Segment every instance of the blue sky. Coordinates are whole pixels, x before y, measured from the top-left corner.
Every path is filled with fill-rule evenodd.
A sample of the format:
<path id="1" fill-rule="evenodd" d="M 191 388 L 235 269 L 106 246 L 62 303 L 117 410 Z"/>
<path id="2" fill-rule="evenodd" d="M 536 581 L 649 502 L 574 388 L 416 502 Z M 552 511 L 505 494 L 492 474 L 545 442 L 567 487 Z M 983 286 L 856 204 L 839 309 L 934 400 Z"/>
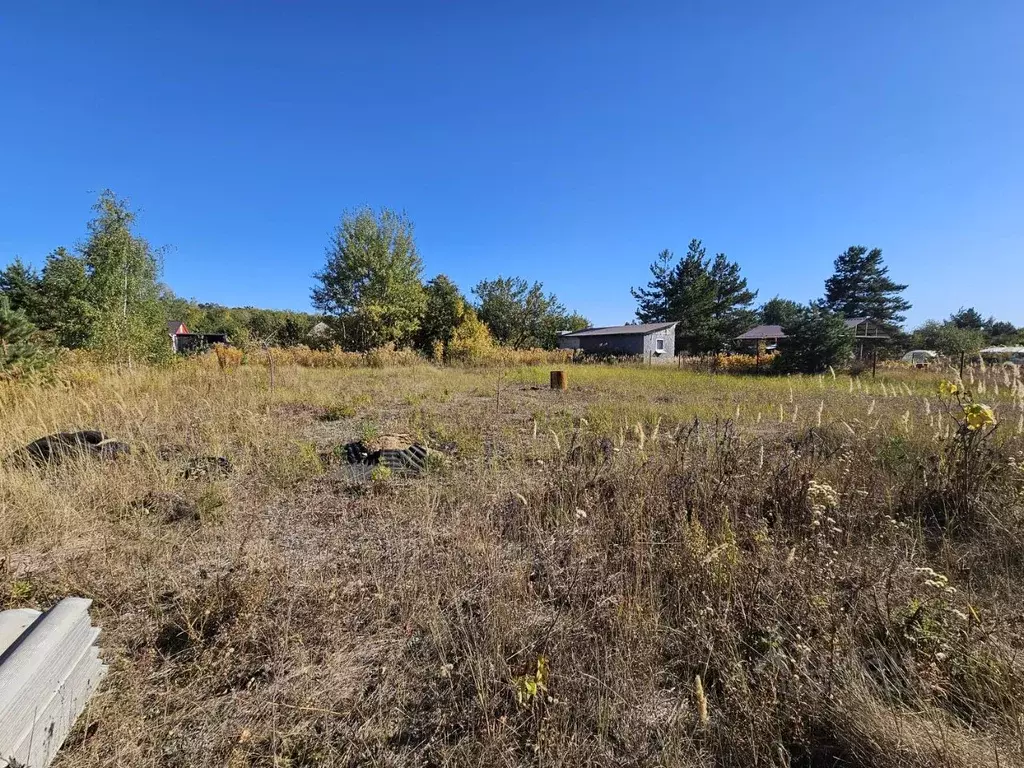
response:
<path id="1" fill-rule="evenodd" d="M 0 265 L 18 255 L 38 265 L 54 247 L 80 241 L 97 191 L 109 186 L 141 209 L 140 232 L 156 245 L 169 245 L 164 279 L 181 295 L 228 304 L 304 309 L 330 231 L 343 210 L 368 204 L 404 209 L 414 221 L 426 276 L 446 272 L 467 291 L 477 280 L 502 274 L 536 278 L 599 325 L 632 318 L 630 286 L 647 282 L 647 266 L 663 247 L 681 254 L 692 237 L 738 261 L 762 300 L 778 294 L 800 300 L 818 297 L 836 255 L 851 243 L 882 247 L 894 278 L 910 284 L 911 324 L 966 306 L 1024 325 L 1024 4 L 1017 2 L 650 2 L 510 3 L 178 2 L 5 3 L 0 18 Z"/>

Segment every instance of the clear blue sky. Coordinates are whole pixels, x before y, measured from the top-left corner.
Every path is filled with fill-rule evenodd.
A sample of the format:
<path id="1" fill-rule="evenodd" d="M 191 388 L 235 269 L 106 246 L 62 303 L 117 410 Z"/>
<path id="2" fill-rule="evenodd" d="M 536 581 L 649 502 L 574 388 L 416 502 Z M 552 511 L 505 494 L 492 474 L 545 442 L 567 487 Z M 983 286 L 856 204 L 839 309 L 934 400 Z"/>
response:
<path id="1" fill-rule="evenodd" d="M 140 232 L 156 245 L 170 245 L 164 278 L 179 295 L 228 304 L 304 309 L 330 231 L 344 209 L 366 204 L 404 209 L 414 221 L 426 276 L 446 272 L 467 291 L 479 278 L 514 274 L 536 279 L 600 325 L 630 320 L 634 306 L 628 287 L 646 282 L 648 265 L 663 247 L 682 253 L 693 236 L 738 261 L 762 300 L 778 294 L 800 300 L 818 297 L 837 253 L 855 243 L 882 247 L 894 278 L 910 283 L 911 324 L 966 306 L 1024 325 L 1024 4 L 1017 0 L 821 2 L 360 2 L 68 2 L 3 3 L 0 16 L 0 265 L 18 255 L 39 265 L 53 247 L 80 242 L 96 192 L 109 186 L 141 209 Z"/>

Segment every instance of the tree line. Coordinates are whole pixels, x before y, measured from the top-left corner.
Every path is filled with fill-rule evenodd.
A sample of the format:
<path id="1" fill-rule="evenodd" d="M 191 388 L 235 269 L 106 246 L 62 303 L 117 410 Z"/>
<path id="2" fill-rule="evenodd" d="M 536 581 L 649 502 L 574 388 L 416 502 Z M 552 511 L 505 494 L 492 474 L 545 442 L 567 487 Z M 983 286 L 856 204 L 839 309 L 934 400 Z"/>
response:
<path id="1" fill-rule="evenodd" d="M 44 330 L 45 340 L 34 334 L 37 347 L 44 347 L 46 342 L 71 349 L 86 348 L 96 351 L 103 359 L 119 362 L 147 361 L 165 357 L 170 353 L 159 281 L 162 253 L 133 232 L 135 215 L 126 202 L 105 190 L 93 206 L 94 218 L 88 222 L 85 240 L 72 252 L 61 246 L 48 255 L 42 270 L 38 273 L 17 259 L 0 273 L 0 311 L 7 325 L 18 328 L 21 335 L 38 328 Z M 3 363 L 8 370 L 14 364 L 9 356 Z"/>
<path id="2" fill-rule="evenodd" d="M 17 258 L 0 271 L 0 375 L 10 376 L 45 364 L 47 348 L 88 349 L 111 362 L 158 361 L 171 355 L 166 323 L 183 322 L 192 333 L 226 334 L 234 345 L 339 346 L 348 351 L 365 351 L 390 344 L 415 348 L 438 359 L 469 358 L 495 343 L 520 348 L 554 348 L 560 331 L 581 329 L 589 325 L 585 317 L 567 310 L 555 295 L 520 277 L 499 277 L 477 283 L 469 300 L 445 274 L 424 281 L 422 264 L 413 235 L 413 225 L 406 215 L 387 210 L 362 209 L 344 214 L 329 241 L 324 268 L 317 274 L 311 300 L 319 313 L 228 307 L 181 298 L 161 282 L 163 252 L 135 232 L 136 216 L 128 201 L 104 190 L 95 204 L 84 241 L 74 248 L 56 247 L 39 271 Z"/>
<path id="3" fill-rule="evenodd" d="M 413 224 L 406 215 L 388 209 L 362 209 L 344 213 L 326 248 L 324 267 L 314 275 L 316 282 L 311 293 L 312 303 L 325 317 L 331 339 L 346 350 L 363 351 L 390 344 L 413 347 L 440 360 L 471 356 L 473 351 L 494 343 L 518 349 L 536 347 L 555 348 L 559 332 L 580 330 L 588 326 L 587 318 L 568 310 L 554 294 L 544 291 L 543 284 L 518 277 L 501 277 L 481 281 L 472 289 L 473 301 L 466 297 L 449 277 L 440 274 L 424 282 L 422 261 L 415 242 Z"/>
<path id="4" fill-rule="evenodd" d="M 224 333 L 236 344 L 338 346 L 351 351 L 365 351 L 383 346 L 412 347 L 439 360 L 465 359 L 496 343 L 516 348 L 555 347 L 560 333 L 588 328 L 587 318 L 570 310 L 538 281 L 502 276 L 477 282 L 468 298 L 445 274 L 426 279 L 411 220 L 403 213 L 365 208 L 344 213 L 328 241 L 323 268 L 315 273 L 311 299 L 317 313 L 227 307 L 180 298 L 160 280 L 163 253 L 134 232 L 136 217 L 128 202 L 105 190 L 97 199 L 83 242 L 71 250 L 61 246 L 48 255 L 39 272 L 16 258 L 0 275 L 0 370 L 11 369 L 15 358 L 31 368 L 47 355 L 26 353 L 50 346 L 92 350 L 111 362 L 154 361 L 170 356 L 166 321 L 181 321 L 194 333 Z M 904 332 L 905 313 L 911 306 L 903 295 L 908 286 L 891 280 L 880 249 L 853 245 L 837 257 L 820 299 L 802 303 L 777 296 L 759 305 L 738 264 L 719 252 L 710 257 L 701 241 L 694 238 L 681 258 L 664 249 L 650 266 L 651 280 L 644 286 L 631 289 L 637 323 L 677 322 L 677 352 L 696 356 L 741 349 L 736 338 L 755 324 L 779 325 L 785 335 L 777 363 L 780 370 L 818 371 L 847 361 L 853 343 L 844 319 L 867 317 L 883 326 L 889 338 L 882 352 L 917 347 L 949 354 L 973 353 L 986 344 L 1024 343 L 1024 330 L 964 307 L 943 321 L 928 321 L 911 333 Z"/>
<path id="5" fill-rule="evenodd" d="M 40 271 L 16 259 L 0 272 L 0 294 L 7 324 L 18 327 L 22 337 L 35 337 L 39 349 L 48 346 L 93 350 L 109 361 L 158 360 L 170 355 L 167 321 L 182 321 L 194 333 L 224 333 L 241 346 L 252 343 L 302 344 L 319 318 L 311 313 L 246 308 L 231 308 L 182 299 L 160 281 L 163 253 L 134 232 L 136 217 L 128 202 L 105 190 L 94 206 L 94 218 L 88 223 L 85 241 L 73 250 L 60 246 L 48 255 Z"/>
<path id="6" fill-rule="evenodd" d="M 884 355 L 914 347 L 932 349 L 945 354 L 975 353 L 985 344 L 1024 343 L 1024 331 L 1003 320 L 985 319 L 974 309 L 962 309 L 943 322 L 929 321 L 908 335 L 904 330 L 905 312 L 912 307 L 903 294 L 909 286 L 891 280 L 880 249 L 858 245 L 849 247 L 835 259 L 833 274 L 825 282 L 822 298 L 803 303 L 777 296 L 756 307 L 757 290 L 751 290 L 738 265 L 721 252 L 709 257 L 701 240 L 692 239 L 685 255 L 677 259 L 669 249 L 661 252 L 650 267 L 651 279 L 646 286 L 630 290 L 637 303 L 636 318 L 641 323 L 677 322 L 677 351 L 694 356 L 744 350 L 737 337 L 756 324 L 780 326 L 785 338 L 780 341 L 776 367 L 783 371 L 819 372 L 848 361 L 854 343 L 845 321 L 849 318 L 868 318 L 881 326 L 887 338 L 877 346 Z"/>

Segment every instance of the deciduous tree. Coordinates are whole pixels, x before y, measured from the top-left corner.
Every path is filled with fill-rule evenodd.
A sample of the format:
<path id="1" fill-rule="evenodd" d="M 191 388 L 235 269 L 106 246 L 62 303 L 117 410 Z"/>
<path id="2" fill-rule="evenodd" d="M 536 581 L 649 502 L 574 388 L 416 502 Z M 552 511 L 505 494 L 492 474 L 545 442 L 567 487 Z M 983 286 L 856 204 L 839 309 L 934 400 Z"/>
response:
<path id="1" fill-rule="evenodd" d="M 433 278 L 425 285 L 426 301 L 424 313 L 417 336 L 417 348 L 428 354 L 433 354 L 439 344 L 442 351 L 450 344 L 470 308 L 465 298 L 457 286 L 446 276 L 442 274 Z"/>
<path id="2" fill-rule="evenodd" d="M 934 350 L 951 357 L 958 359 L 962 355 L 972 355 L 976 353 L 985 345 L 986 339 L 984 333 L 980 328 L 965 327 L 958 326 L 952 318 L 946 322 L 928 321 L 914 331 L 912 341 L 914 348 Z"/>
<path id="3" fill-rule="evenodd" d="M 419 326 L 427 302 L 421 279 L 422 263 L 414 242 L 412 222 L 404 215 L 383 208 L 378 214 L 368 208 L 343 215 L 327 248 L 325 267 L 314 276 L 320 282 L 312 289 L 312 300 L 315 307 L 333 318 L 339 343 L 346 348 L 363 351 L 390 343 L 402 344 L 411 342 Z"/>
<path id="4" fill-rule="evenodd" d="M 170 355 L 163 310 L 159 302 L 160 283 L 160 266 L 159 255 L 146 240 L 132 233 L 136 217 L 126 200 L 119 199 L 108 189 L 102 193 L 94 208 L 97 216 L 88 224 L 89 236 L 82 250 L 90 288 L 89 294 L 97 314 L 91 328 L 90 345 L 110 360 L 130 363 L 137 359 L 153 360 Z"/>
<path id="5" fill-rule="evenodd" d="M 542 283 L 536 282 L 531 285 L 525 279 L 516 277 L 499 277 L 493 280 L 483 280 L 472 290 L 478 300 L 476 311 L 479 319 L 486 324 L 495 340 L 518 349 L 533 346 L 551 348 L 555 347 L 559 331 L 580 330 L 588 325 L 586 319 L 575 313 L 570 314 L 553 293 L 544 294 Z"/>
<path id="6" fill-rule="evenodd" d="M 763 324 L 785 326 L 797 318 L 803 310 L 803 306 L 797 302 L 776 296 L 766 302 L 758 309 L 759 322 Z"/>

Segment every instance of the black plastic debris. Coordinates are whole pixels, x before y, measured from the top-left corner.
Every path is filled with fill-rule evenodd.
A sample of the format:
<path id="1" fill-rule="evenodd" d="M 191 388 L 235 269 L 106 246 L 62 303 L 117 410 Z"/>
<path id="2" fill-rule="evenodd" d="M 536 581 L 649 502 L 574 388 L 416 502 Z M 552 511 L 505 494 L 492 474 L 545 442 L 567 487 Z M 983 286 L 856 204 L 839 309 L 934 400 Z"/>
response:
<path id="1" fill-rule="evenodd" d="M 414 477 L 425 472 L 428 450 L 419 444 L 411 444 L 405 447 L 387 447 L 373 450 L 360 440 L 341 446 L 339 453 L 343 456 L 345 463 L 342 471 L 353 479 L 371 479 L 374 468 L 386 466 L 395 476 Z"/>
<path id="2" fill-rule="evenodd" d="M 115 460 L 131 453 L 131 448 L 128 444 L 111 439 L 98 430 L 83 430 L 75 432 L 57 433 L 40 438 L 30 443 L 10 457 L 11 460 L 22 463 L 33 463 L 39 466 L 55 465 L 69 458 L 77 456 L 87 456 L 103 460 Z"/>

